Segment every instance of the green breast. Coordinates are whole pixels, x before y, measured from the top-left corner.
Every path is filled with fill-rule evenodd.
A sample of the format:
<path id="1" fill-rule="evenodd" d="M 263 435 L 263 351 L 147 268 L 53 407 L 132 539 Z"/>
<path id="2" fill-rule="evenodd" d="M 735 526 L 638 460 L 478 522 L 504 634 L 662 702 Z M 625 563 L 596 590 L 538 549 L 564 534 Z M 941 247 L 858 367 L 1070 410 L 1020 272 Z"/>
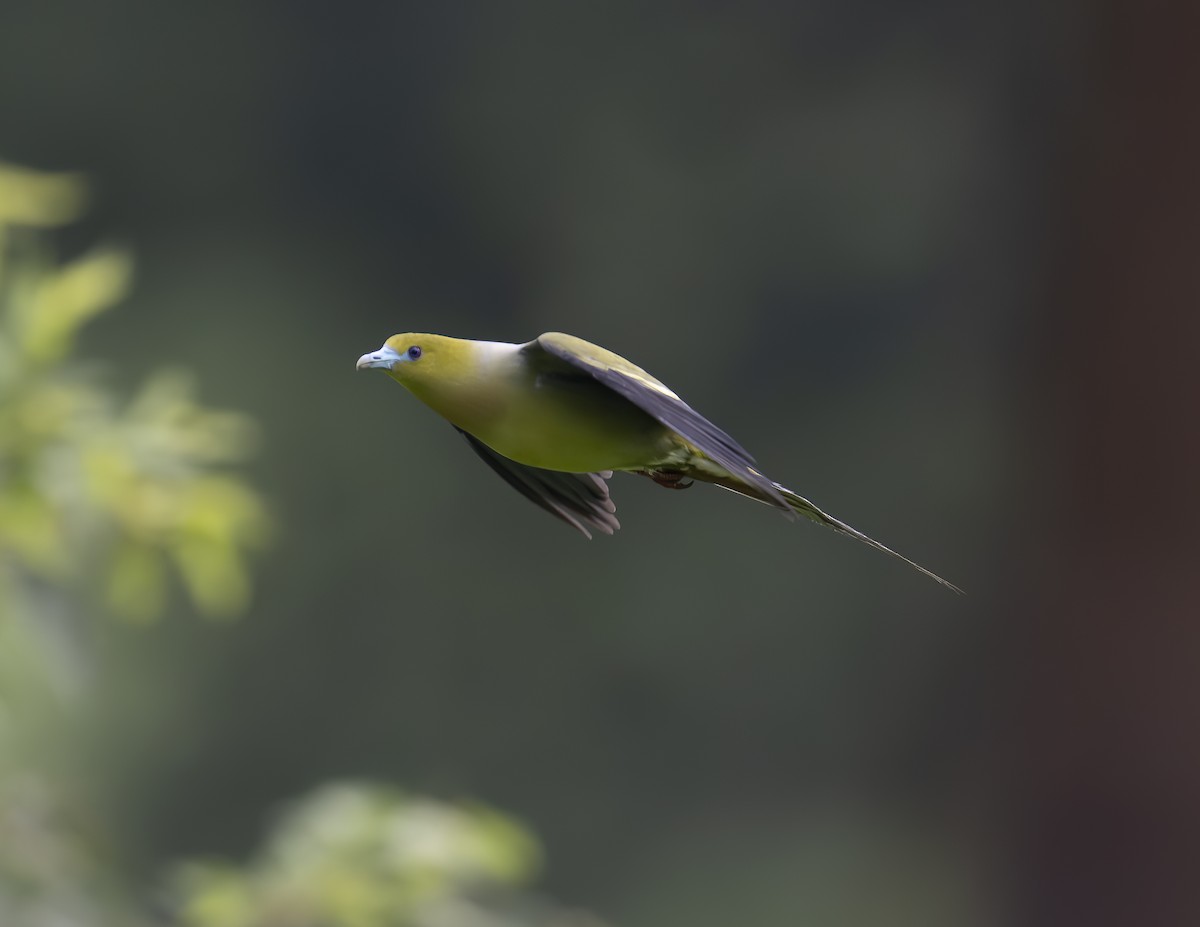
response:
<path id="1" fill-rule="evenodd" d="M 546 469 L 576 472 L 640 469 L 658 464 L 676 444 L 675 435 L 656 420 L 588 376 L 564 376 L 524 373 L 518 388 L 512 390 L 501 412 L 490 421 L 477 424 L 471 432 L 499 453 L 519 462 Z"/>

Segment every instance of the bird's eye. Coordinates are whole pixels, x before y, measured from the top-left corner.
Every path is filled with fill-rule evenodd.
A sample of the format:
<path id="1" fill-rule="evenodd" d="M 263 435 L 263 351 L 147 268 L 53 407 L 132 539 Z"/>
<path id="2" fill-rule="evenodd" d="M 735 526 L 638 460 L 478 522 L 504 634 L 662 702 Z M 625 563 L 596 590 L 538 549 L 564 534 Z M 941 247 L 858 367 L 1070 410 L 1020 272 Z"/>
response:
<path id="1" fill-rule="evenodd" d="M 413 345 L 408 349 L 407 354 L 411 360 L 415 360 L 421 357 L 422 353 L 421 346 Z"/>

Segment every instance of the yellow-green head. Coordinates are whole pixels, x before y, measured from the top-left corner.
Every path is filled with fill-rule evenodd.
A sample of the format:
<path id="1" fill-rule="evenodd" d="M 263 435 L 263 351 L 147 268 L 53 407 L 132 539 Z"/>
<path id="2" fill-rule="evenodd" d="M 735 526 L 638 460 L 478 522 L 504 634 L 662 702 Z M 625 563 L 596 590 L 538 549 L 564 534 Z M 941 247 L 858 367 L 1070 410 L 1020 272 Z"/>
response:
<path id="1" fill-rule="evenodd" d="M 476 342 L 427 333 L 404 333 L 391 336 L 379 350 L 360 356 L 356 369 L 383 368 L 394 379 L 407 386 L 441 380 L 459 380 L 472 375 L 476 370 Z"/>
<path id="2" fill-rule="evenodd" d="M 495 413 L 498 403 L 503 400 L 507 381 L 505 365 L 498 362 L 504 357 L 515 359 L 519 345 L 466 340 L 426 333 L 404 333 L 391 336 L 379 350 L 360 356 L 356 369 L 380 368 L 433 409 L 460 427 L 472 430 Z"/>

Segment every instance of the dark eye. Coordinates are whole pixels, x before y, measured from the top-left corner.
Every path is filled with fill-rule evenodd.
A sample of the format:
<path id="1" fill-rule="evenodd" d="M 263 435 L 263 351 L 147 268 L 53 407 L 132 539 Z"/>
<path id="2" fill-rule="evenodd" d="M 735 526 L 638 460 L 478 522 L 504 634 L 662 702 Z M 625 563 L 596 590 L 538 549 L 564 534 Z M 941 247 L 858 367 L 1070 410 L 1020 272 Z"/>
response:
<path id="1" fill-rule="evenodd" d="M 415 360 L 421 357 L 422 353 L 421 346 L 413 345 L 408 349 L 407 354 L 411 360 Z"/>

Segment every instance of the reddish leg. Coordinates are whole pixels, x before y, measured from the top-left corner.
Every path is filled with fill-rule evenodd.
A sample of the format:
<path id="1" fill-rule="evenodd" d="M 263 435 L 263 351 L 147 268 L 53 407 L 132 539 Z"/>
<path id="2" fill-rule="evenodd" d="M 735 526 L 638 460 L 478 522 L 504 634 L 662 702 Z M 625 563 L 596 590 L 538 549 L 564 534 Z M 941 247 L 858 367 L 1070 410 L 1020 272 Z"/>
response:
<path id="1" fill-rule="evenodd" d="M 687 478 L 686 474 L 678 471 L 660 470 L 646 470 L 637 472 L 650 478 L 657 484 L 666 488 L 677 490 L 687 489 L 693 485 L 694 480 Z"/>

